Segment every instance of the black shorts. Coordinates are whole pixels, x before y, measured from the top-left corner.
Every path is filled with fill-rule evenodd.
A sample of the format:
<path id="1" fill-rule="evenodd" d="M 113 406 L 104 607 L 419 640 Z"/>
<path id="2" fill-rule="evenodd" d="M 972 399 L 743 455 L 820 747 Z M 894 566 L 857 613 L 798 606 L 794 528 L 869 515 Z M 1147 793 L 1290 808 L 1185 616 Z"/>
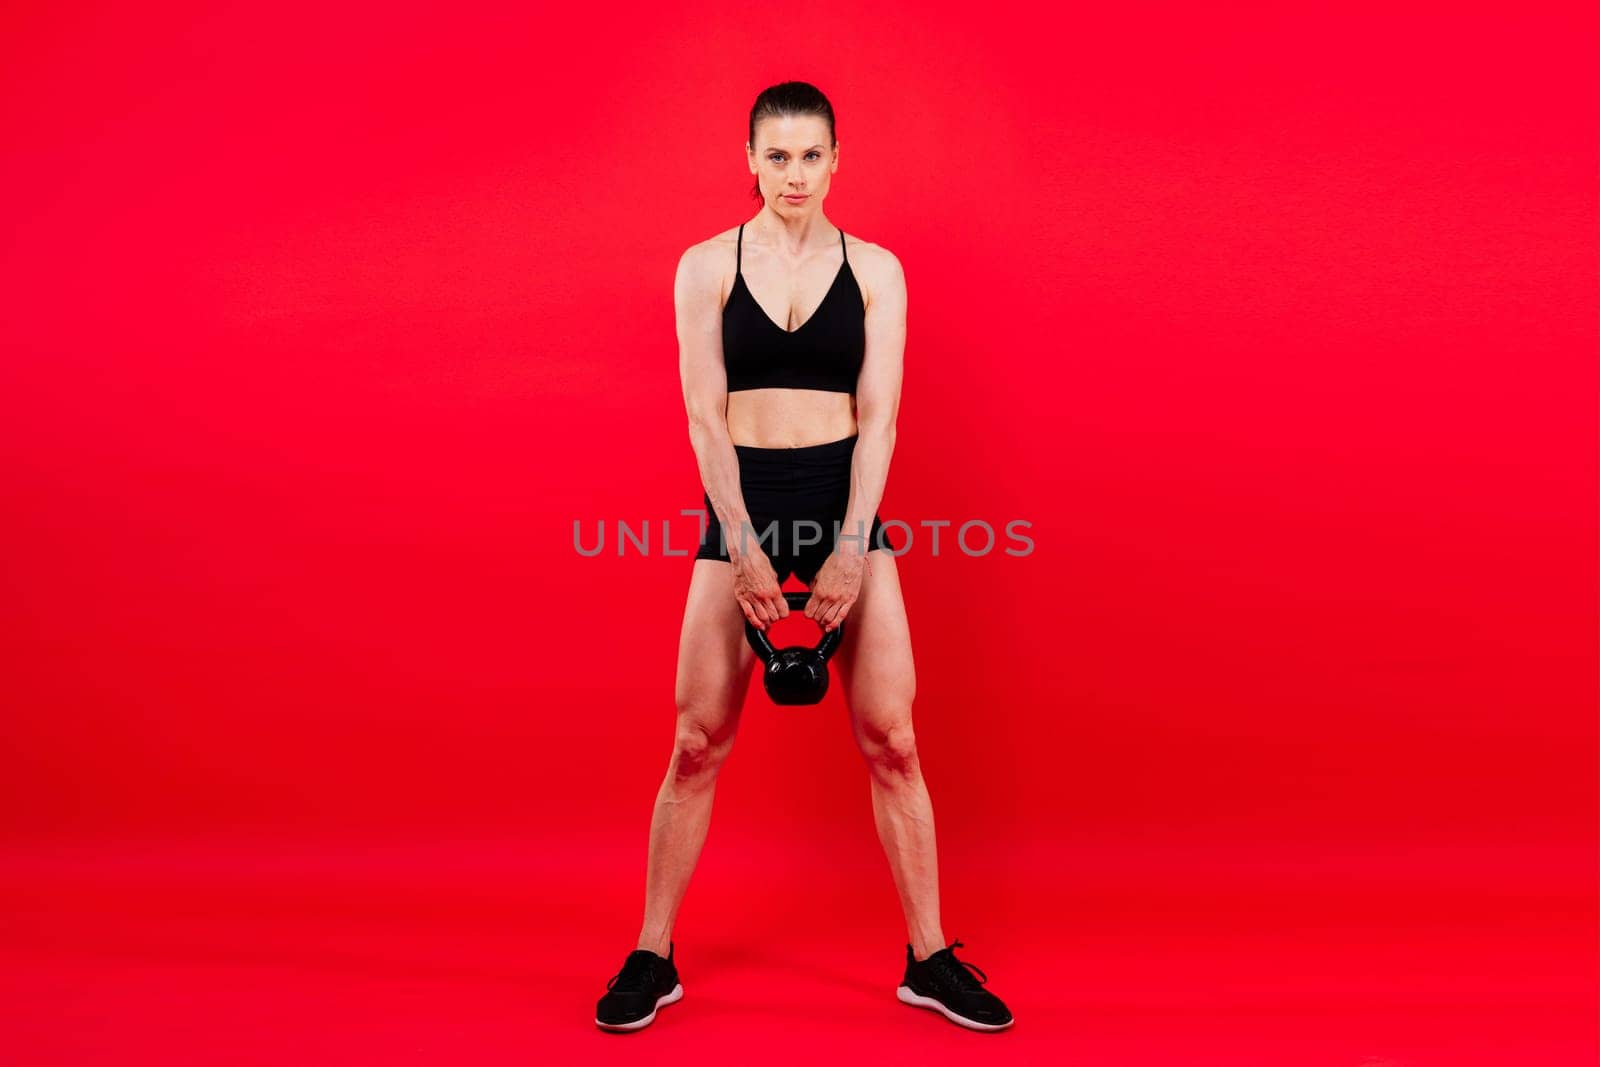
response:
<path id="1" fill-rule="evenodd" d="M 742 533 L 744 545 L 761 548 L 771 560 L 780 583 L 791 573 L 809 586 L 840 537 L 868 537 L 868 551 L 882 549 L 898 553 L 898 541 L 875 513 L 869 530 L 841 529 L 849 500 L 851 471 L 857 435 L 831 442 L 794 448 L 764 448 L 734 445 L 740 469 L 741 492 L 752 525 Z M 706 527 L 695 559 L 729 560 L 723 529 L 706 495 Z M 732 531 L 726 539 L 739 539 L 741 531 Z"/>

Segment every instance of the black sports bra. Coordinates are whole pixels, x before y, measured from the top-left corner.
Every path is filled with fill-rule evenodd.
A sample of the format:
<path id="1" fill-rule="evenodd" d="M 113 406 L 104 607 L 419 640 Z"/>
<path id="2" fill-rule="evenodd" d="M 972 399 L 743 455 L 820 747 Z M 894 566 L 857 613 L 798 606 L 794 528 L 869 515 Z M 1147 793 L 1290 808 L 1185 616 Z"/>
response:
<path id="1" fill-rule="evenodd" d="M 864 298 L 846 255 L 830 288 L 813 314 L 792 332 L 781 327 L 766 314 L 750 292 L 742 275 L 742 223 L 736 253 L 736 278 L 722 313 L 722 340 L 728 392 L 764 388 L 814 389 L 854 394 L 865 351 Z M 841 230 L 841 250 L 844 254 L 844 235 Z"/>

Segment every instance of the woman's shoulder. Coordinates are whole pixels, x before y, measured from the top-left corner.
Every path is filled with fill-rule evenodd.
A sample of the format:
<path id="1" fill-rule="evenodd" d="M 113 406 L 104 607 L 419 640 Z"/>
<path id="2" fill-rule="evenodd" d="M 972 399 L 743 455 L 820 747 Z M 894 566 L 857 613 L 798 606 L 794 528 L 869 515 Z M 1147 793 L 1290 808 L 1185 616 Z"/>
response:
<path id="1" fill-rule="evenodd" d="M 863 267 L 883 273 L 893 274 L 901 271 L 900 262 L 897 256 L 885 246 L 856 236 L 847 231 L 845 237 L 847 254 L 852 257 L 851 261 L 854 266 L 859 259 Z"/>
<path id="2" fill-rule="evenodd" d="M 709 291 L 720 291 L 724 279 L 734 274 L 738 227 L 734 226 L 688 246 L 680 255 L 677 270 L 679 284 Z"/>
<path id="3" fill-rule="evenodd" d="M 855 239 L 846 232 L 846 250 L 852 270 L 868 304 L 872 304 L 878 295 L 903 295 L 905 290 L 904 274 L 899 258 L 884 245 L 861 239 Z"/>
<path id="4" fill-rule="evenodd" d="M 734 264 L 739 227 L 734 226 L 689 245 L 680 256 L 680 264 L 710 260 L 715 261 L 725 257 L 729 266 Z"/>

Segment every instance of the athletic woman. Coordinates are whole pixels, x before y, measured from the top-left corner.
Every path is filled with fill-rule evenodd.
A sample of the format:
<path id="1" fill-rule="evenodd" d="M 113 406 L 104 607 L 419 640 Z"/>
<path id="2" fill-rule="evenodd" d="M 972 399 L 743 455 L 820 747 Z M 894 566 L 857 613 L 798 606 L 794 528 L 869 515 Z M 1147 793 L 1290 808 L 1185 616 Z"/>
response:
<path id="1" fill-rule="evenodd" d="M 827 632 L 850 620 L 834 662 L 844 689 L 855 740 L 868 767 L 875 823 L 906 916 L 909 939 L 899 999 L 976 1030 L 1002 1030 L 1014 1020 L 978 968 L 956 957 L 940 926 L 934 816 L 917 756 L 911 717 L 916 675 L 895 556 L 899 544 L 877 516 L 894 446 L 905 331 L 906 292 L 900 263 L 886 248 L 845 235 L 822 212 L 839 157 L 831 104 L 807 82 L 787 82 L 762 91 L 750 113 L 747 155 L 762 207 L 753 219 L 686 250 L 676 271 L 675 294 L 681 375 L 691 440 L 705 492 L 706 524 L 690 580 L 677 664 L 675 745 L 656 801 L 650 835 L 644 920 L 637 944 L 597 1005 L 596 1025 L 608 1030 L 635 1030 L 651 1024 L 658 1008 L 683 997 L 670 932 L 708 830 L 718 772 L 733 744 L 754 657 L 743 633 L 746 621 L 762 630 L 790 613 L 779 586 L 791 572 L 811 590 L 804 614 Z"/>

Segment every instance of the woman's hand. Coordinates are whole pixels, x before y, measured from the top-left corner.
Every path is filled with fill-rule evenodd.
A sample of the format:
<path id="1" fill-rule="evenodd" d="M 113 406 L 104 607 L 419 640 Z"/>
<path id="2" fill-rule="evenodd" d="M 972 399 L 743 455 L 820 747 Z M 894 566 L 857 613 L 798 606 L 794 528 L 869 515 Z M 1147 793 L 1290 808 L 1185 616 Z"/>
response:
<path id="1" fill-rule="evenodd" d="M 789 613 L 787 602 L 769 558 L 760 547 L 750 547 L 733 566 L 734 594 L 747 620 L 758 629 L 764 631 L 771 622 L 786 617 Z"/>
<path id="2" fill-rule="evenodd" d="M 806 617 L 816 619 L 825 632 L 834 630 L 845 620 L 858 596 L 863 576 L 868 568 L 866 554 L 857 550 L 835 550 L 824 561 L 811 585 L 811 595 L 804 612 Z"/>

